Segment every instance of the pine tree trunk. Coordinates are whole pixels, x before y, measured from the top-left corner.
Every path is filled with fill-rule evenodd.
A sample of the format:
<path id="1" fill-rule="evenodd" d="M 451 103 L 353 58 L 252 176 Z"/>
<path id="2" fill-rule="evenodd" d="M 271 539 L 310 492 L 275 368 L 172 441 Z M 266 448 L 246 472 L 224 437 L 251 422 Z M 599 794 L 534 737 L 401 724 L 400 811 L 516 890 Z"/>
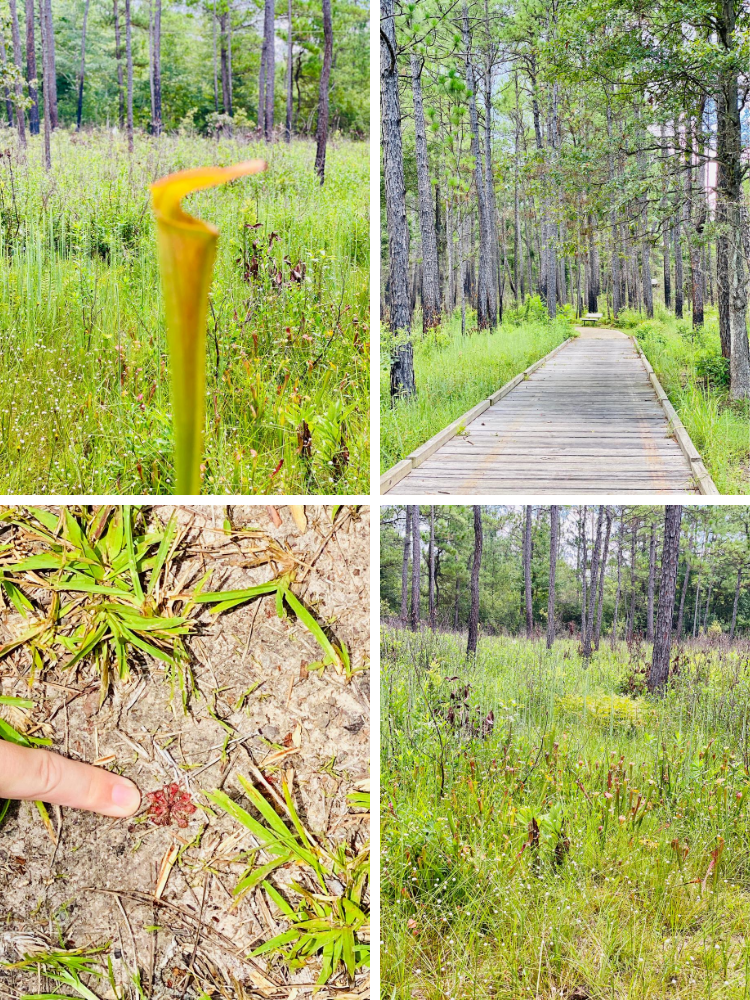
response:
<path id="1" fill-rule="evenodd" d="M 547 626 L 547 636 L 546 643 L 547 649 L 551 649 L 555 638 L 555 589 L 557 554 L 559 530 L 559 507 L 551 504 L 550 511 L 550 559 L 548 593 Z"/>
<path id="2" fill-rule="evenodd" d="M 622 589 L 622 571 L 624 531 L 624 513 L 622 513 L 618 532 L 618 551 L 617 574 L 617 585 L 613 617 L 611 644 L 614 650 L 617 641 L 618 623 L 619 607 Z"/>
<path id="3" fill-rule="evenodd" d="M 685 602 L 691 570 L 689 552 L 686 555 L 686 562 L 680 601 L 677 626 L 676 635 L 677 641 L 681 641 L 683 633 L 684 612 Z"/>
<path id="4" fill-rule="evenodd" d="M 43 77 L 43 137 L 45 170 L 49 171 L 51 167 L 51 124 L 49 90 L 49 77 L 46 71 L 47 63 L 46 53 L 48 44 L 47 33 L 47 24 L 44 9 L 45 0 L 39 0 L 40 22 L 40 31 L 42 47 L 42 66 L 45 71 Z"/>
<path id="5" fill-rule="evenodd" d="M 408 594 L 409 572 L 409 561 L 412 542 L 411 529 L 411 505 L 406 505 L 405 510 L 405 524 L 402 567 L 402 577 L 400 617 L 402 622 L 406 623 L 408 619 Z"/>
<path id="6" fill-rule="evenodd" d="M 428 571 L 429 575 L 428 592 L 428 607 L 430 627 L 433 632 L 436 628 L 435 585 L 435 527 L 434 523 L 435 513 L 434 505 L 430 505 L 430 532 L 428 558 Z"/>
<path id="7" fill-rule="evenodd" d="M 598 589 L 598 577 L 599 561 L 601 549 L 604 514 L 604 506 L 600 505 L 598 511 L 596 537 L 591 559 L 590 584 L 588 591 L 588 608 L 585 618 L 585 626 L 582 636 L 582 654 L 585 660 L 591 657 L 591 647 L 595 616 L 595 605 Z"/>
<path id="8" fill-rule="evenodd" d="M 533 638 L 533 613 L 531 567 L 532 533 L 532 505 L 525 505 L 525 521 L 523 553 L 525 600 L 526 634 L 528 639 Z"/>
<path id="9" fill-rule="evenodd" d="M 612 511 L 607 507 L 605 512 L 606 520 L 606 526 L 603 552 L 600 564 L 598 606 L 594 634 L 594 649 L 598 651 L 600 643 L 601 630 L 602 626 L 604 593 L 605 579 L 609 548 L 612 520 Z"/>
<path id="10" fill-rule="evenodd" d="M 652 642 L 654 638 L 654 606 L 655 584 L 656 546 L 655 526 L 652 523 L 650 531 L 649 564 L 648 592 L 647 615 L 647 641 Z"/>
<path id="11" fill-rule="evenodd" d="M 6 106 L 6 111 L 9 127 L 13 127 L 15 118 L 14 117 L 13 105 L 9 89 L 6 85 L 3 89 Z M 6 46 L 1 23 L 0 25 L 0 62 L 4 72 L 7 72 L 7 67 L 8 63 Z"/>
<path id="12" fill-rule="evenodd" d="M 678 505 L 667 505 L 665 509 L 664 536 L 662 549 L 661 574 L 656 625 L 651 667 L 648 679 L 648 690 L 653 693 L 663 688 L 669 678 L 671 644 L 672 640 L 672 624 L 676 587 L 682 507 Z"/>
<path id="13" fill-rule="evenodd" d="M 85 0 L 81 40 L 81 50 L 78 91 L 77 114 L 77 132 L 81 129 L 85 72 L 85 49 L 86 31 L 90 0 Z"/>
<path id="14" fill-rule="evenodd" d="M 581 555 L 581 631 L 582 643 L 584 642 L 588 627 L 588 563 L 587 540 L 587 506 L 584 504 L 581 522 L 582 554 Z"/>
<path id="15" fill-rule="evenodd" d="M 34 0 L 25 0 L 26 57 L 28 89 L 31 102 L 29 110 L 29 127 L 31 135 L 38 135 L 40 131 L 40 123 L 38 90 L 36 82 L 37 74 L 34 22 Z"/>
<path id="16" fill-rule="evenodd" d="M 682 249 L 681 240 L 681 227 L 680 216 L 681 208 L 678 203 L 674 218 L 673 227 L 673 237 L 675 261 L 675 290 L 674 294 L 675 306 L 675 314 L 677 318 L 683 318 L 683 291 L 684 283 Z"/>
<path id="17" fill-rule="evenodd" d="M 479 258 L 477 278 L 477 321 L 478 329 L 494 329 L 497 319 L 496 286 L 492 267 L 493 253 L 491 242 L 491 223 L 482 160 L 482 151 L 480 146 L 478 116 L 476 101 L 476 84 L 472 53 L 472 40 L 469 27 L 468 6 L 464 0 L 462 26 L 466 65 L 466 77 L 468 90 L 471 154 L 474 160 L 474 171 L 479 221 Z"/>
<path id="18" fill-rule="evenodd" d="M 411 324 L 408 285 L 408 268 L 409 250 L 401 133 L 401 118 L 394 13 L 394 0 L 381 0 L 381 43 L 380 60 L 381 82 L 381 133 L 382 137 L 387 225 L 389 248 L 389 267 L 388 271 L 390 326 L 397 338 L 391 357 L 390 374 L 390 393 L 392 399 L 404 396 L 413 396 L 416 392 L 413 362 L 413 348 L 410 336 Z"/>
<path id="19" fill-rule="evenodd" d="M 634 519 L 631 534 L 631 562 L 630 585 L 630 604 L 628 617 L 627 642 L 632 642 L 635 629 L 636 593 L 636 571 L 637 549 L 637 520 Z"/>
<path id="20" fill-rule="evenodd" d="M 612 288 L 612 306 L 613 316 L 616 321 L 622 308 L 620 262 L 618 240 L 617 209 L 613 200 L 610 212 L 610 244 Z M 608 172 L 610 184 L 614 187 L 615 178 L 614 157 L 612 150 L 612 113 L 608 95 L 606 113 L 608 140 Z"/>
<path id="21" fill-rule="evenodd" d="M 123 75 L 120 24 L 119 17 L 118 0 L 113 0 L 113 9 L 115 40 L 115 54 L 117 71 L 118 93 L 118 118 L 120 130 L 125 128 L 125 103 Z"/>
<path id="22" fill-rule="evenodd" d="M 292 0 L 288 0 L 288 27 L 287 50 L 286 85 L 287 92 L 286 99 L 285 141 L 290 144 L 292 135 L 293 109 L 293 31 L 292 8 Z"/>
<path id="23" fill-rule="evenodd" d="M 323 63 L 320 79 L 316 139 L 317 145 L 316 152 L 315 171 L 323 185 L 325 178 L 326 147 L 329 125 L 329 86 L 332 60 L 333 42 L 331 7 L 331 0 L 322 0 L 324 39 L 324 48 Z"/>
<path id="24" fill-rule="evenodd" d="M 214 110 L 217 115 L 219 111 L 218 84 L 218 63 L 217 40 L 217 27 L 216 0 L 213 0 L 212 21 L 212 51 L 213 73 L 214 103 Z"/>
<path id="25" fill-rule="evenodd" d="M 153 36 L 153 79 L 154 113 L 152 128 L 154 135 L 159 136 L 162 130 L 162 103 L 161 80 L 161 28 L 162 0 L 154 0 L 155 4 L 154 11 Z"/>
<path id="26" fill-rule="evenodd" d="M 264 137 L 266 142 L 272 141 L 273 137 L 275 110 L 275 0 L 266 0 L 264 14 L 265 81 Z"/>
<path id="27" fill-rule="evenodd" d="M 473 505 L 474 531 L 474 546 L 470 590 L 471 598 L 467 652 L 467 656 L 475 655 L 477 650 L 478 638 L 479 610 L 479 579 L 481 563 L 483 539 L 481 515 L 481 506 Z"/>
<path id="28" fill-rule="evenodd" d="M 412 505 L 411 512 L 412 540 L 412 569 L 411 592 L 411 629 L 415 632 L 419 630 L 420 616 L 420 567 L 421 547 L 420 514 L 419 505 Z"/>
<path id="29" fill-rule="evenodd" d="M 436 230 L 433 212 L 432 194 L 427 152 L 425 119 L 422 100 L 421 77 L 423 62 L 417 55 L 412 54 L 410 62 L 413 98 L 415 134 L 415 156 L 417 173 L 419 220 L 422 248 L 422 295 L 423 329 L 426 332 L 440 325 L 440 296 Z"/>
<path id="30" fill-rule="evenodd" d="M 15 82 L 14 86 L 16 98 L 15 116 L 20 146 L 25 149 L 27 143 L 25 125 L 25 113 L 23 105 L 23 74 L 22 51 L 19 25 L 16 0 L 9 0 L 14 63 L 15 67 Z"/>
<path id="31" fill-rule="evenodd" d="M 737 619 L 739 602 L 742 577 L 742 567 L 740 566 L 737 571 L 737 575 L 734 598 L 730 632 L 730 640 L 734 641 Z"/>
<path id="32" fill-rule="evenodd" d="M 224 114 L 231 117 L 232 113 L 229 80 L 228 37 L 228 29 L 229 11 L 223 11 L 219 16 L 220 38 L 220 63 L 222 98 L 222 106 Z M 265 105 L 264 107 L 264 117 L 265 115 Z"/>
<path id="33" fill-rule="evenodd" d="M 134 148 L 133 125 L 133 69 L 132 46 L 132 31 L 131 0 L 125 0 L 126 40 L 126 65 L 127 87 L 127 125 L 128 147 L 130 153 L 132 153 Z"/>
<path id="34" fill-rule="evenodd" d="M 41 0 L 43 7 L 43 16 L 45 20 L 45 33 L 47 41 L 43 66 L 45 74 L 49 74 L 48 87 L 50 110 L 50 126 L 53 131 L 58 125 L 58 112 L 57 89 L 55 45 L 54 27 L 51 0 Z"/>

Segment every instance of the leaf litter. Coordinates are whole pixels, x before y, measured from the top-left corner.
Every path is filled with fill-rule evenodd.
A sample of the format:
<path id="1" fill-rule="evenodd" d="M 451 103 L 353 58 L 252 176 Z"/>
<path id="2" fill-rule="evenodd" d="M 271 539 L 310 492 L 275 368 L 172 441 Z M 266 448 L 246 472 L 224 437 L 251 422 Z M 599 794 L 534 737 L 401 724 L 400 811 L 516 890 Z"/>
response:
<path id="1" fill-rule="evenodd" d="M 144 792 L 142 808 L 128 821 L 51 808 L 44 823 L 33 803 L 0 803 L 0 913 L 0 998 L 38 995 L 122 998 L 280 997 L 369 995 L 369 587 L 369 509 L 349 506 L 291 508 L 185 506 L 0 508 L 0 724 L 23 738 L 128 775 Z"/>

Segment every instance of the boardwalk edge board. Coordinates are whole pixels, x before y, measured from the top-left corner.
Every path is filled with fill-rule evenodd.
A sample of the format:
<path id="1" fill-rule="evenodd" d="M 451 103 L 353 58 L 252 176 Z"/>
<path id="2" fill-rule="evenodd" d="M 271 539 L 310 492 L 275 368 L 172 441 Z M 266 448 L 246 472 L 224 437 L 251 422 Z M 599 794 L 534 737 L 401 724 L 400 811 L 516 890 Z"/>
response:
<path id="1" fill-rule="evenodd" d="M 547 354 L 529 366 L 491 395 L 473 407 L 414 450 L 403 460 L 398 463 L 380 477 L 380 494 L 384 495 L 412 471 L 420 466 L 448 441 L 491 406 L 498 402 L 522 381 L 576 338 L 578 334 L 574 333 Z"/>
<path id="2" fill-rule="evenodd" d="M 689 463 L 701 495 L 719 495 L 719 492 L 703 462 L 700 454 L 696 448 L 677 413 L 668 398 L 652 366 L 634 335 L 630 335 L 636 351 L 645 367 L 660 404 L 668 421 L 670 429 Z"/>

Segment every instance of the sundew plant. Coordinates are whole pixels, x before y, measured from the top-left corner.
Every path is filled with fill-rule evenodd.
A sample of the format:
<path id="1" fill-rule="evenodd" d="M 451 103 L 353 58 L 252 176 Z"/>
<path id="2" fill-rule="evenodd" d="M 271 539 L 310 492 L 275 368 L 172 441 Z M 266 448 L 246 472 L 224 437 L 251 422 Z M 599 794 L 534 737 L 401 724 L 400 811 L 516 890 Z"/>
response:
<path id="1" fill-rule="evenodd" d="M 191 135 L 136 136 L 135 153 L 128 158 L 124 139 L 102 129 L 73 135 L 61 131 L 53 134 L 53 170 L 45 175 L 37 139 L 30 143 L 25 160 L 10 148 L 0 158 L 0 487 L 4 493 L 52 493 L 149 494 L 175 491 L 169 357 L 149 186 L 169 173 L 210 164 L 220 167 L 256 158 L 268 161 L 267 171 L 185 199 L 184 208 L 220 231 L 207 319 L 204 442 L 200 487 L 202 493 L 353 493 L 368 489 L 369 287 L 368 151 L 366 143 L 338 140 L 329 143 L 325 185 L 321 186 L 313 173 L 314 145 L 306 140 L 268 145 L 237 137 L 211 140 Z"/>
<path id="2" fill-rule="evenodd" d="M 465 660 L 463 637 L 385 629 L 382 638 L 382 974 L 385 996 L 400 1000 L 416 996 L 428 999 L 519 998 L 734 1000 L 748 996 L 750 963 L 750 875 L 748 706 L 750 702 L 750 648 L 710 637 L 681 645 L 671 684 L 661 699 L 642 693 L 650 648 L 603 643 L 586 668 L 574 641 L 560 640 L 547 652 L 543 642 L 502 638 L 481 639 L 476 660 Z"/>

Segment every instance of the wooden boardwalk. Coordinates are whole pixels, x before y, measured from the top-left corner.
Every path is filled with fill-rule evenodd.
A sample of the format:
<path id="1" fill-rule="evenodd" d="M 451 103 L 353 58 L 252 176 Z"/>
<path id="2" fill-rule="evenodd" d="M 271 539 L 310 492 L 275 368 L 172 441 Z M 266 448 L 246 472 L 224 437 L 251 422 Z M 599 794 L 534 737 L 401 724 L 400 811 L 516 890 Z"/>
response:
<path id="1" fill-rule="evenodd" d="M 435 453 L 388 490 L 388 495 L 455 494 L 482 496 L 513 493 L 539 494 L 569 492 L 631 492 L 636 493 L 699 492 L 689 462 L 673 435 L 644 363 L 629 337 L 617 330 L 580 328 L 578 337 L 568 342 L 512 390 L 469 423 L 464 432 L 451 437 Z"/>

